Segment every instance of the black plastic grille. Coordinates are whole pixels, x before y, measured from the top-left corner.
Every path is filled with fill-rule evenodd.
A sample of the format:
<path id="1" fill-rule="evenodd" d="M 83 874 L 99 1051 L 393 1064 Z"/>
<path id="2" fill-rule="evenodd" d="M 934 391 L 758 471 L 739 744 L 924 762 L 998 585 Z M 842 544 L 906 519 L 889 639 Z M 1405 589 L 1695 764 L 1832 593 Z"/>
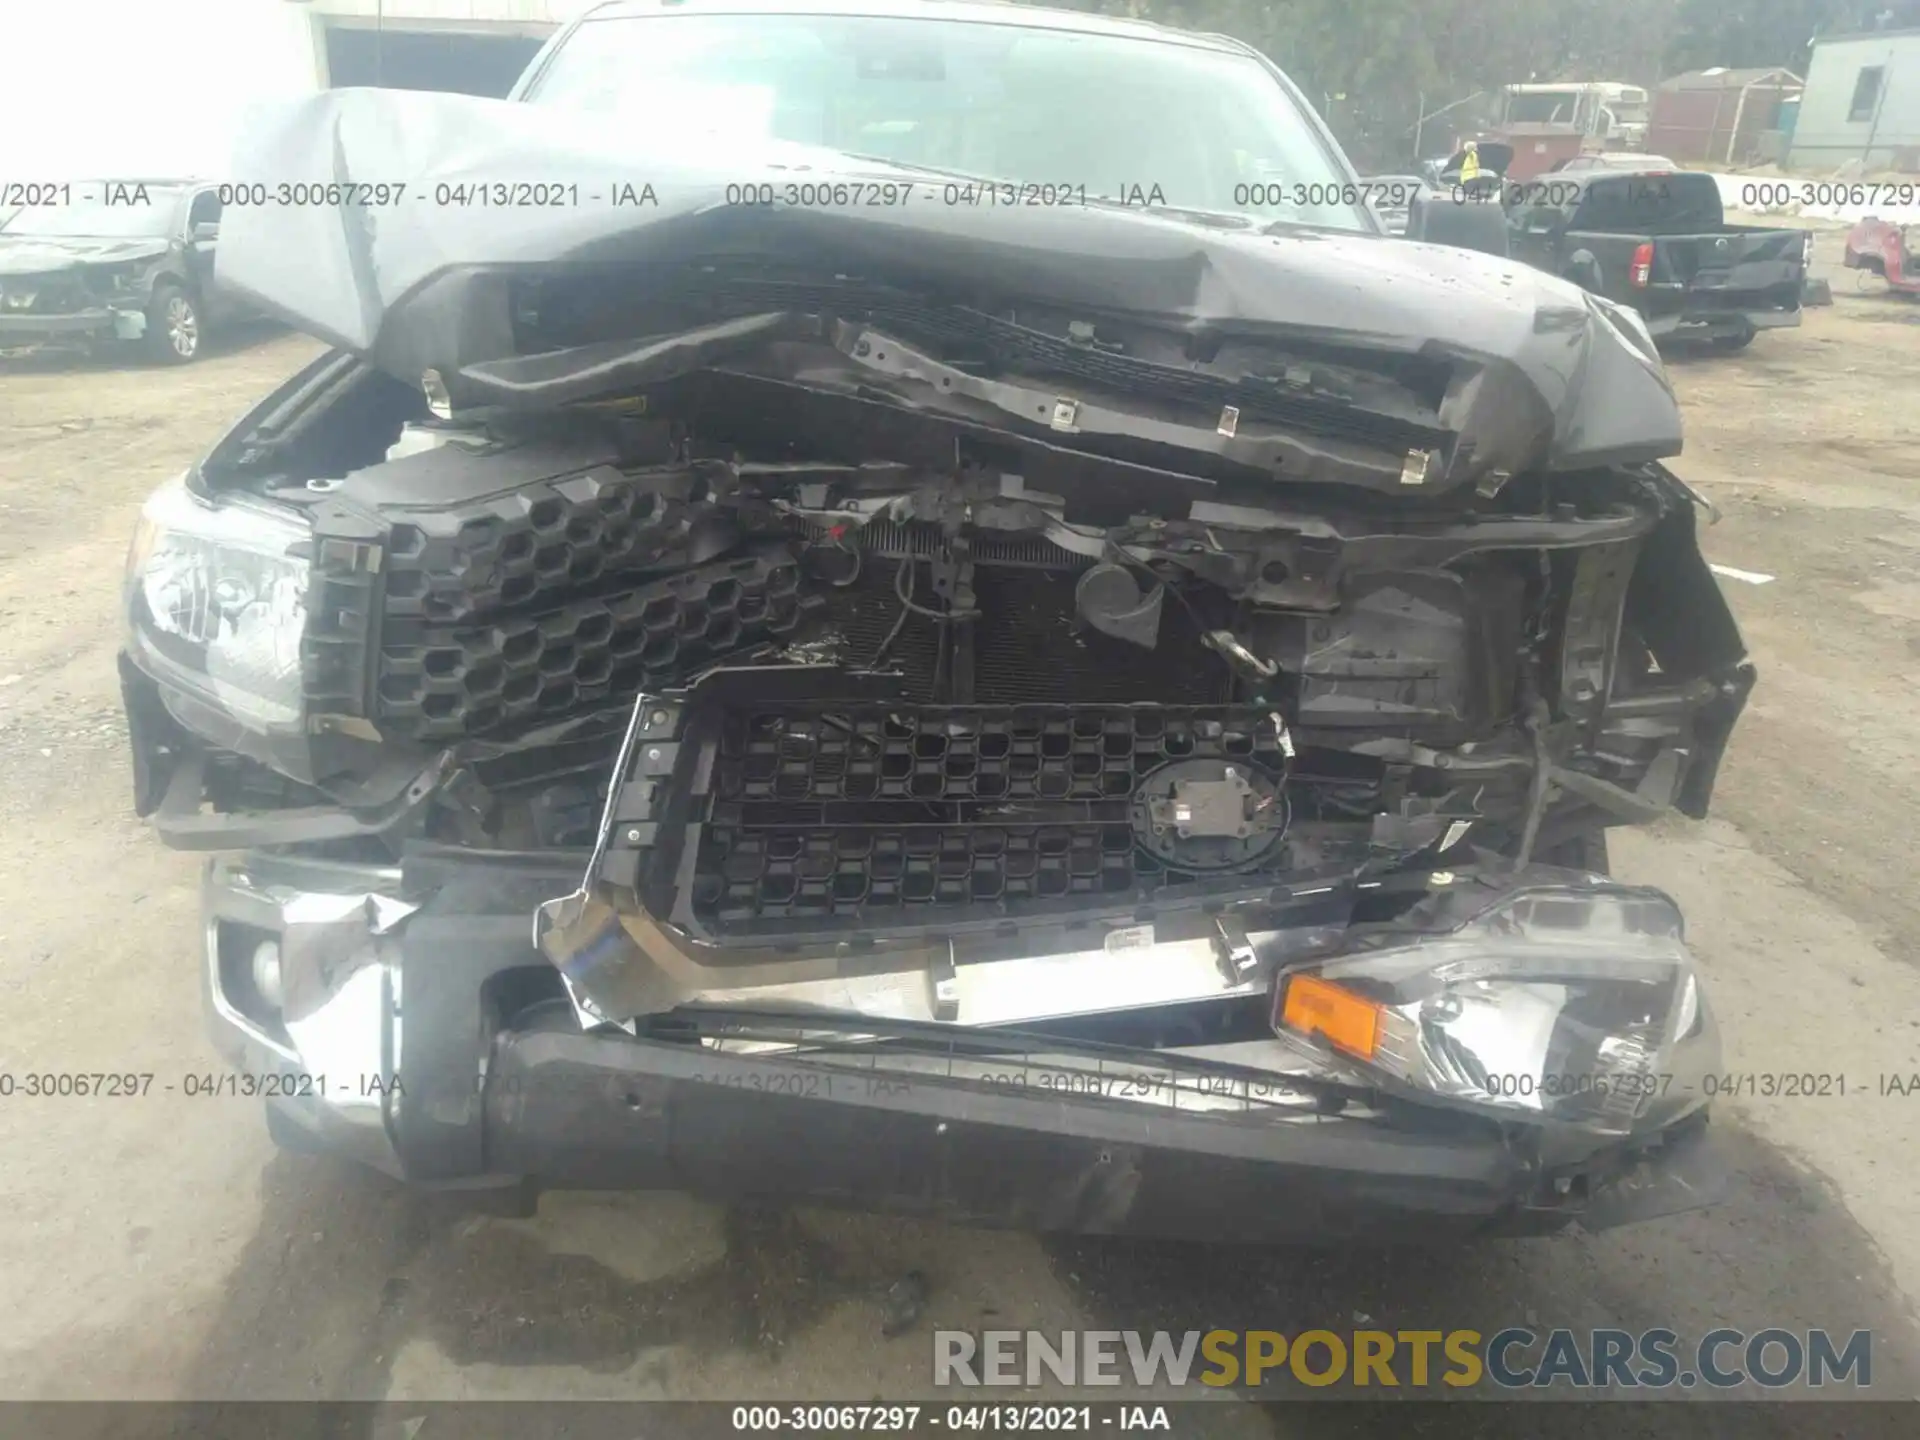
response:
<path id="1" fill-rule="evenodd" d="M 24 307 L 25 313 L 41 315 L 68 314 L 85 309 L 94 302 L 85 284 L 77 278 L 55 274 L 44 275 L 8 276 L 0 280 L 0 294 L 32 295 L 32 301 Z M 18 307 L 9 307 L 10 313 L 22 313 Z"/>
<path id="2" fill-rule="evenodd" d="M 414 626 L 410 634 L 389 625 L 380 660 L 378 712 L 384 727 L 423 740 L 445 740 L 565 714 L 579 707 L 678 682 L 696 665 L 746 645 L 791 632 L 814 601 L 801 592 L 799 570 L 788 550 L 778 549 L 741 559 L 702 567 L 604 599 L 580 600 L 538 615 L 506 617 L 485 625 Z"/>
<path id="3" fill-rule="evenodd" d="M 563 592 L 590 588 L 604 577 L 637 568 L 670 564 L 685 532 L 686 505 L 668 493 L 675 475 L 629 474 L 606 464 L 557 479 L 526 484 L 512 491 L 431 511 L 412 511 L 392 529 L 387 552 L 386 604 L 389 616 L 418 616 L 430 621 L 466 621 L 502 610 L 535 606 Z"/>
<path id="4" fill-rule="evenodd" d="M 1127 802 L 1145 775 L 1172 761 L 1193 758 L 1237 759 L 1277 775 L 1282 764 L 1270 718 L 1247 708 L 1138 706 L 1084 707 L 895 707 L 818 712 L 734 711 L 723 716 L 715 743 L 711 806 L 698 848 L 693 889 L 694 913 L 716 929 L 755 921 L 860 917 L 921 907 L 993 906 L 1012 911 L 1032 903 L 1088 896 L 1150 898 L 1164 889 L 1197 883 L 1136 848 Z M 1283 869 L 1284 845 L 1263 863 Z"/>

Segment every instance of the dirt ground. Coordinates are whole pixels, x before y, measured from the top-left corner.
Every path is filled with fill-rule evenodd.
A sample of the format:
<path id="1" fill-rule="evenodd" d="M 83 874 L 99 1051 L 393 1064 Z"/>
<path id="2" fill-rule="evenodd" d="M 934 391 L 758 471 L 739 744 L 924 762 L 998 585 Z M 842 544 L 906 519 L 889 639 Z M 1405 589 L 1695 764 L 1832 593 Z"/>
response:
<path id="1" fill-rule="evenodd" d="M 1920 767 L 1920 305 L 1858 293 L 1830 238 L 1821 243 L 1838 302 L 1737 355 L 1675 360 L 1690 437 L 1676 468 L 1721 511 L 1705 542 L 1713 561 L 1772 581 L 1725 580 L 1762 676 L 1725 768 L 1713 819 L 1618 837 L 1615 870 L 1671 889 L 1685 906 L 1737 1073 L 1845 1073 L 1848 1095 L 1721 1102 L 1740 1168 L 1725 1206 L 1620 1232 L 1433 1252 L 1311 1255 L 1046 1240 L 844 1215 L 740 1213 L 673 1196 L 550 1198 L 528 1223 L 457 1217 L 337 1164 L 276 1154 L 252 1102 L 230 1098 L 0 1099 L 0 1265 L 10 1302 L 0 1314 L 0 1398 L 896 1397 L 930 1390 L 932 1328 L 1384 1328 L 1664 1326 L 1695 1336 L 1714 1326 L 1873 1329 L 1875 1394 L 1920 1395 L 1920 1096 L 1880 1095 L 1878 1076 L 1920 1076 L 1920 889 L 1911 878 Z M 195 861 L 163 849 L 135 820 L 113 667 L 122 559 L 140 501 L 315 347 L 297 336 L 243 335 L 185 370 L 46 362 L 0 364 L 0 1072 L 152 1071 L 165 1082 L 215 1070 L 197 1015 Z M 887 1287 L 913 1269 L 928 1282 L 926 1313 L 905 1337 L 881 1337 Z M 1739 1434 L 1795 1433 L 1792 1420 L 1742 1421 Z M 1615 1434 L 1583 1411 L 1565 1433 Z M 1289 1433 L 1333 1433 L 1305 1414 Z"/>

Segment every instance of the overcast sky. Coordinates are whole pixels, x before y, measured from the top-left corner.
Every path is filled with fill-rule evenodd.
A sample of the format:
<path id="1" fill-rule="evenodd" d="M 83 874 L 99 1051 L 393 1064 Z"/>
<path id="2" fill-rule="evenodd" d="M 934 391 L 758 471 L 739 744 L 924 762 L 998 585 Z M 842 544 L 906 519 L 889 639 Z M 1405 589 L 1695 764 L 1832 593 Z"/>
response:
<path id="1" fill-rule="evenodd" d="M 9 60 L 0 90 L 0 175 L 13 180 L 191 172 L 216 173 L 223 167 L 232 130 L 247 103 L 270 94 L 288 95 L 302 79 L 289 11 L 300 13 L 280 0 L 60 0 L 59 4 L 8 5 L 5 46 Z"/>
<path id="2" fill-rule="evenodd" d="M 251 102 L 310 91 L 313 82 L 310 62 L 297 44 L 308 10 L 279 0 L 0 0 L 5 12 L 6 75 L 0 81 L 0 179 L 21 180 L 183 173 L 218 175 L 224 171 L 232 132 Z M 551 13 L 566 16 L 589 0 L 551 0 Z"/>

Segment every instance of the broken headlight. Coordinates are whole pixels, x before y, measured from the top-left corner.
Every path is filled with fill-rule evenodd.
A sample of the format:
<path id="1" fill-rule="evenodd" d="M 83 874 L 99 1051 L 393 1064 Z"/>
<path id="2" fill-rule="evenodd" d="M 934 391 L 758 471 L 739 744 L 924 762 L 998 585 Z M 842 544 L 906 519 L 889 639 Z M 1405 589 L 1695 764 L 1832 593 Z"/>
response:
<path id="1" fill-rule="evenodd" d="M 110 298 L 132 297 L 144 289 L 144 266 L 135 264 L 113 267 L 104 267 L 93 272 L 90 278 L 92 287 L 98 294 Z"/>
<path id="2" fill-rule="evenodd" d="M 211 504 L 189 492 L 183 476 L 159 488 L 145 504 L 128 560 L 125 591 L 129 655 L 149 674 L 220 708 L 249 729 L 268 733 L 300 730 L 304 716 L 301 652 L 309 572 L 310 526 L 298 514 L 245 501 Z"/>
<path id="3" fill-rule="evenodd" d="M 1518 890 L 1448 933 L 1385 936 L 1379 947 L 1347 954 L 1284 975 L 1275 996 L 1278 1031 L 1322 1040 L 1372 1076 L 1462 1103 L 1619 1136 L 1664 1127 L 1704 1103 L 1705 1080 L 1719 1064 L 1719 1040 L 1683 937 L 1683 920 L 1674 902 L 1660 892 L 1620 887 L 1551 886 Z"/>

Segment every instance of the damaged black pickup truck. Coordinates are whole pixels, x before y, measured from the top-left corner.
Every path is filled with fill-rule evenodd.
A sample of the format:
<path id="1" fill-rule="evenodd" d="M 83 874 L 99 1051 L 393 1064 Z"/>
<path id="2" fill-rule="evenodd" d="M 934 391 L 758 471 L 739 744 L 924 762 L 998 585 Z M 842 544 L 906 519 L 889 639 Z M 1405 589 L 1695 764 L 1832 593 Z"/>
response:
<path id="1" fill-rule="evenodd" d="M 507 103 L 369 90 L 318 95 L 255 129 L 242 174 L 423 185 L 447 204 L 236 214 L 222 252 L 229 283 L 338 348 L 294 377 L 149 504 L 129 562 L 124 677 L 141 809 L 169 845 L 209 851 L 202 974 L 215 1042 L 261 1091 L 281 1145 L 347 1154 L 414 1183 L 460 1188 L 652 1187 L 817 1200 L 1051 1230 L 1323 1241 L 1597 1228 L 1710 1202 L 1718 1173 L 1701 1088 L 1720 1050 L 1673 901 L 1606 878 L 1605 827 L 1703 812 L 1754 672 L 1695 540 L 1695 497 L 1659 463 L 1681 446 L 1676 399 L 1639 319 L 1558 279 L 1482 254 L 1389 238 L 1343 191 L 1354 172 L 1282 74 L 1237 43 L 1023 6 L 648 8 L 619 4 L 561 31 Z M 459 204 L 474 186 L 527 187 L 528 205 Z"/>

